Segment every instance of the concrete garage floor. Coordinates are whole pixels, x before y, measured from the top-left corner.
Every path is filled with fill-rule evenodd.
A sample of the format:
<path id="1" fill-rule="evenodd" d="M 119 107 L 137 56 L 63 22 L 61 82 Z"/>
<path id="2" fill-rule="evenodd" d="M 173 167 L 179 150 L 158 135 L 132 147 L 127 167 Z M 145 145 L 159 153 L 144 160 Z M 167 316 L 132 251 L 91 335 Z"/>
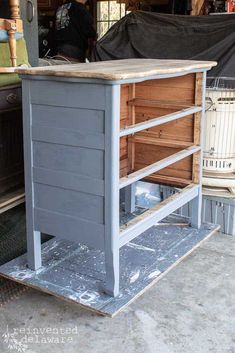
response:
<path id="1" fill-rule="evenodd" d="M 88 311 L 45 294 L 33 290 L 29 290 L 22 294 L 20 298 L 11 302 L 0 309 L 0 353 L 14 352 L 43 353 L 117 353 L 210 353 L 235 353 L 235 238 L 227 235 L 216 234 L 209 239 L 142 296 L 133 303 L 123 312 L 113 319 L 96 316 Z M 2 335 L 8 331 L 9 335 L 15 332 L 14 336 Z M 18 344 L 23 337 L 23 348 Z"/>

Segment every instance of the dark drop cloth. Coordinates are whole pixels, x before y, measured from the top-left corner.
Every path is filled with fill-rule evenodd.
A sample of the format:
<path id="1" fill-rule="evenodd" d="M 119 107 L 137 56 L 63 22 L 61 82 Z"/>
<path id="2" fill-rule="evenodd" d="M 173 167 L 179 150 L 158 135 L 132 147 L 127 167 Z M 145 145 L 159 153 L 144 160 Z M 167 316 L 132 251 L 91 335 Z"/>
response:
<path id="1" fill-rule="evenodd" d="M 212 60 L 218 62 L 218 66 L 209 71 L 208 75 L 212 77 L 235 77 L 235 15 L 191 16 L 173 15 L 144 12 L 132 12 L 124 17 L 111 28 L 97 43 L 93 53 L 93 61 L 97 61 L 112 60 L 128 58 L 145 58 L 168 59 Z"/>

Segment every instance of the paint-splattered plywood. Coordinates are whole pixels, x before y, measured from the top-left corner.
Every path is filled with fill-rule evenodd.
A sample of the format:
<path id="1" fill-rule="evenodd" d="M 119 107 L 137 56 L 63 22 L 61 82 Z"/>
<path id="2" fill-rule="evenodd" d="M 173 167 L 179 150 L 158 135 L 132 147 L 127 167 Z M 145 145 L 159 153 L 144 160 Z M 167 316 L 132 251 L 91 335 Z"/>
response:
<path id="1" fill-rule="evenodd" d="M 0 267 L 0 274 L 15 281 L 51 294 L 55 296 L 78 304 L 97 313 L 113 317 L 156 282 L 165 274 L 185 257 L 202 242 L 218 230 L 219 226 L 208 224 L 204 224 L 200 230 L 194 229 L 187 226 L 175 226 L 167 225 L 160 225 L 152 227 L 120 250 L 120 276 L 121 288 L 119 297 L 113 298 L 102 292 L 105 279 L 104 254 L 100 251 L 90 249 L 84 246 L 63 240 L 53 239 L 42 245 L 43 267 L 35 272 L 27 268 L 26 261 L 26 255 L 21 256 L 14 260 Z"/>

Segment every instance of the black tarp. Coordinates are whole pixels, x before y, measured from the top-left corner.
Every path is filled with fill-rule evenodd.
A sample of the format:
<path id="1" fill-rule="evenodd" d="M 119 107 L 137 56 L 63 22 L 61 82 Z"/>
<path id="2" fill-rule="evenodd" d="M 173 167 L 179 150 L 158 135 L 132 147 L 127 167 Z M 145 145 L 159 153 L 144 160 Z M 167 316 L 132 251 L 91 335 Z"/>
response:
<path id="1" fill-rule="evenodd" d="M 203 16 L 185 16 L 164 14 L 145 12 L 134 12 L 129 14 L 116 23 L 107 33 L 107 34 L 98 41 L 93 53 L 93 61 L 99 61 L 129 58 L 146 58 L 169 59 L 213 60 L 218 62 L 218 66 L 212 69 L 209 73 L 210 77 L 235 77 L 235 14 Z"/>

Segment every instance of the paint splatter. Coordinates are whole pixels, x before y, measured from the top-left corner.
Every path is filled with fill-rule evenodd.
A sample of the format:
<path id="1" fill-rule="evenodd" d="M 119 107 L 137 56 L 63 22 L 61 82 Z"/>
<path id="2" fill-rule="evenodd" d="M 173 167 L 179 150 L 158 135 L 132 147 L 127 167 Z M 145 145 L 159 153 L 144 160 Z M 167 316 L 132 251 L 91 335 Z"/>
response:
<path id="1" fill-rule="evenodd" d="M 31 270 L 27 268 L 21 268 L 17 267 L 19 268 L 15 268 L 15 270 L 10 273 L 10 276 L 15 278 L 23 280 L 26 279 L 30 278 L 41 273 L 41 272 L 46 268 L 42 267 L 35 271 Z"/>
<path id="2" fill-rule="evenodd" d="M 137 272 L 132 275 L 131 275 L 130 279 L 130 283 L 134 283 L 139 277 L 140 273 L 139 269 Z"/>
<path id="3" fill-rule="evenodd" d="M 148 278 L 151 279 L 157 277 L 161 274 L 161 271 L 157 270 L 155 270 L 155 271 L 150 274 L 149 274 Z"/>
<path id="4" fill-rule="evenodd" d="M 150 248 L 145 246 L 130 242 L 126 244 L 127 246 L 135 249 L 146 251 L 155 252 L 155 249 Z"/>
<path id="5" fill-rule="evenodd" d="M 55 241 L 49 244 L 46 244 L 42 249 L 42 254 L 46 254 L 50 252 L 52 250 L 57 247 L 58 243 L 59 242 Z"/>

